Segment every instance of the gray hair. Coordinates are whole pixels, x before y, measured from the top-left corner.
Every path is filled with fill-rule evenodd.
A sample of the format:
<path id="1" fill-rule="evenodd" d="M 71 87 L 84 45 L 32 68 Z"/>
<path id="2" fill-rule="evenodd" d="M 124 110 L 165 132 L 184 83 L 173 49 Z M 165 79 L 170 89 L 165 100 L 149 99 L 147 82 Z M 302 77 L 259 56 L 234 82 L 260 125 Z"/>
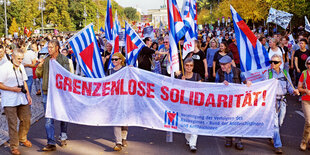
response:
<path id="1" fill-rule="evenodd" d="M 278 54 L 274 54 L 271 58 L 271 59 L 274 58 L 280 58 L 278 59 L 282 60 L 282 56 Z"/>
<path id="2" fill-rule="evenodd" d="M 189 63 L 194 63 L 194 60 L 190 57 L 189 57 L 184 60 L 184 64 Z"/>
<path id="3" fill-rule="evenodd" d="M 17 56 L 19 54 L 25 55 L 24 54 L 23 50 L 19 48 L 15 48 L 12 53 L 13 56 Z"/>
<path id="4" fill-rule="evenodd" d="M 310 61 L 310 56 L 306 59 L 305 64 L 306 68 L 308 69 L 307 62 Z"/>

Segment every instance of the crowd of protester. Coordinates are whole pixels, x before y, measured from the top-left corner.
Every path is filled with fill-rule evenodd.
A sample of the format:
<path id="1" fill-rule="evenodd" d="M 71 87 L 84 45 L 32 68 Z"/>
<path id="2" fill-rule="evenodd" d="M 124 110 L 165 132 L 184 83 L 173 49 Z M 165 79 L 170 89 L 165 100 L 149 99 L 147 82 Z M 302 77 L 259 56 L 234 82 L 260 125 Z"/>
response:
<path id="1" fill-rule="evenodd" d="M 42 95 L 42 102 L 46 110 L 49 64 L 49 59 L 55 59 L 65 68 L 72 73 L 82 76 L 84 75 L 76 60 L 76 56 L 67 41 L 72 35 L 55 36 L 49 34 L 44 37 L 16 38 L 2 38 L 0 41 L 0 65 L 1 73 L 0 77 L 1 103 L 8 120 L 10 141 L 10 145 L 12 154 L 20 154 L 18 147 L 19 142 L 27 147 L 32 147 L 31 141 L 27 140 L 27 135 L 30 124 L 30 113 L 31 95 Z M 143 40 L 146 46 L 141 49 L 137 60 L 138 68 L 166 76 L 174 75 L 175 78 L 199 82 L 208 82 L 223 83 L 227 85 L 230 83 L 243 83 L 250 87 L 251 82 L 247 80 L 241 71 L 241 64 L 235 36 L 233 29 L 229 27 L 210 29 L 205 26 L 203 30 L 199 30 L 197 39 L 194 45 L 195 49 L 182 59 L 179 55 L 180 63 L 180 71 L 176 72 L 172 74 L 170 68 L 169 39 L 167 30 L 154 30 L 155 38 L 145 37 Z M 294 35 L 297 38 L 296 43 L 289 42 L 289 33 L 285 31 L 281 33 L 272 32 L 268 35 L 262 26 L 253 30 L 254 34 L 265 48 L 268 54 L 270 60 L 271 68 L 266 74 L 265 79 L 276 78 L 281 81 L 279 87 L 282 91 L 277 94 L 277 110 L 275 118 L 276 121 L 274 138 L 269 140 L 274 144 L 275 153 L 282 153 L 282 144 L 280 138 L 279 127 L 282 125 L 285 114 L 286 99 L 285 97 L 286 93 L 295 94 L 303 93 L 305 95 L 298 99 L 302 102 L 302 106 L 305 117 L 305 124 L 303 136 L 300 146 L 300 150 L 306 150 L 310 135 L 310 92 L 308 88 L 310 85 L 310 78 L 307 78 L 310 72 L 309 34 L 302 30 L 297 31 Z M 113 45 L 106 41 L 103 33 L 97 35 L 99 45 L 103 64 L 107 76 L 111 75 L 125 67 L 125 48 L 121 46 L 120 53 L 112 54 Z M 45 126 L 47 137 L 47 145 L 41 150 L 46 151 L 56 150 L 54 119 L 46 118 Z M 114 132 L 116 139 L 114 150 L 117 151 L 128 145 L 126 139 L 127 139 L 128 127 L 114 127 Z M 61 146 L 67 145 L 67 129 L 68 123 L 61 122 L 60 127 L 61 131 L 59 137 Z M 198 135 L 190 134 L 186 134 L 185 137 L 191 151 L 197 151 L 196 146 Z M 26 91 L 25 99 L 21 101 L 8 97 L 9 92 L 23 92 L 23 88 L 19 86 L 24 86 Z M 239 150 L 245 149 L 240 138 L 235 137 L 235 148 Z M 226 137 L 225 147 L 231 147 L 233 143 L 233 137 Z M 17 118 L 21 121 L 19 128 L 19 132 L 17 132 Z M 109 58 L 115 67 L 109 68 Z M 180 39 L 181 49 L 183 48 L 184 39 Z M 290 84 L 291 80 L 294 85 Z"/>

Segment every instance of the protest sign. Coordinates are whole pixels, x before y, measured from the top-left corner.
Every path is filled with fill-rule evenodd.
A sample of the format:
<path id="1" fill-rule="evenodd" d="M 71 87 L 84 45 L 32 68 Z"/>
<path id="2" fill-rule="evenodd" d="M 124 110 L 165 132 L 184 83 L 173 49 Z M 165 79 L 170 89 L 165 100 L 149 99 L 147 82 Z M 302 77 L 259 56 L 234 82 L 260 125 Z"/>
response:
<path id="1" fill-rule="evenodd" d="M 59 65 L 56 61 L 52 60 L 50 64 L 49 85 L 47 103 L 46 117 L 68 122 L 87 125 L 102 126 L 138 126 L 161 130 L 186 133 L 192 133 L 201 135 L 218 136 L 257 137 L 273 137 L 276 90 L 278 85 L 277 79 L 273 79 L 256 83 L 249 87 L 238 84 L 230 84 L 227 86 L 221 83 L 217 84 L 213 83 L 195 82 L 175 79 L 150 72 L 133 67 L 126 67 L 115 73 L 107 77 L 94 79 L 90 78 L 82 77 L 72 74 Z"/>

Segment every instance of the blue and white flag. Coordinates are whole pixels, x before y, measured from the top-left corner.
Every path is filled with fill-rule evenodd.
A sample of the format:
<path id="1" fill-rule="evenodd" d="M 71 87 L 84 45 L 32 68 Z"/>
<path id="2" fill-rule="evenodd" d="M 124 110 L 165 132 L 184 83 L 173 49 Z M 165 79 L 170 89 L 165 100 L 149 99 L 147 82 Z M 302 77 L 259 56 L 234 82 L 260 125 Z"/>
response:
<path id="1" fill-rule="evenodd" d="M 310 24 L 306 16 L 305 17 L 305 30 L 308 32 L 310 32 Z"/>
<path id="2" fill-rule="evenodd" d="M 185 0 L 183 5 L 182 12 L 182 17 L 184 21 L 185 26 L 189 27 L 188 28 L 188 31 L 186 32 L 184 41 L 183 50 L 183 59 L 185 58 L 187 54 L 193 51 L 195 46 L 194 44 L 197 39 L 198 34 L 197 25 L 197 21 L 196 4 L 196 0 Z"/>
<path id="3" fill-rule="evenodd" d="M 115 22 L 113 28 L 113 42 L 112 40 L 113 44 L 113 47 L 111 55 L 109 59 L 108 68 L 109 69 L 113 68 L 114 66 L 111 60 L 114 53 L 120 52 L 119 47 L 119 34 L 121 30 L 121 27 L 119 22 L 118 19 L 117 10 L 115 13 Z"/>
<path id="4" fill-rule="evenodd" d="M 139 53 L 144 46 L 146 46 L 144 42 L 141 39 L 137 33 L 132 29 L 130 25 L 126 22 L 125 25 L 125 47 L 126 55 L 127 65 L 132 65 L 136 67 L 136 61 L 138 57 Z"/>
<path id="5" fill-rule="evenodd" d="M 292 34 L 291 33 L 288 37 L 289 39 L 288 43 L 292 45 L 293 47 L 296 43 L 295 42 L 295 39 L 294 39 Z"/>
<path id="6" fill-rule="evenodd" d="M 270 65 L 269 60 L 268 53 L 264 47 L 249 28 L 236 11 L 231 5 L 230 7 L 231 11 L 234 25 L 235 35 L 237 42 L 237 46 L 239 51 L 241 71 L 244 72 L 244 73 L 248 80 L 254 82 L 263 80 L 263 78 L 262 74 L 268 69 Z"/>
<path id="7" fill-rule="evenodd" d="M 101 32 L 105 32 L 103 28 L 101 26 L 100 30 Z"/>
<path id="8" fill-rule="evenodd" d="M 183 20 L 180 13 L 179 8 L 177 4 L 176 0 L 167 0 L 168 8 L 168 16 L 169 34 L 170 54 L 170 58 L 171 62 L 170 63 L 171 69 L 171 73 L 179 71 L 179 64 L 178 47 L 178 43 L 180 39 L 184 36 L 187 30 L 187 27 L 184 26 Z"/>
<path id="9" fill-rule="evenodd" d="M 113 25 L 112 10 L 111 0 L 108 0 L 107 3 L 106 17 L 105 22 L 105 36 L 108 42 L 112 43 L 113 39 L 113 29 L 112 31 Z"/>
<path id="10" fill-rule="evenodd" d="M 101 57 L 100 52 L 96 38 L 93 27 L 93 24 L 90 24 L 84 28 L 68 40 L 70 44 L 80 66 L 86 76 L 92 78 L 101 78 L 105 76 L 105 73 L 103 63 Z"/>

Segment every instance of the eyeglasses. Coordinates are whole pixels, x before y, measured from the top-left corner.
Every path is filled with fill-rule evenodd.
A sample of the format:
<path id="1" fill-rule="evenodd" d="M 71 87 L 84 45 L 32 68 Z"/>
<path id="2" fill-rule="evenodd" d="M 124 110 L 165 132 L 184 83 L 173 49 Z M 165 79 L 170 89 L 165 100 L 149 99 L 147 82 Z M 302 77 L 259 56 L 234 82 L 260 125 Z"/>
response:
<path id="1" fill-rule="evenodd" d="M 308 62 L 307 65 L 310 65 L 310 62 Z"/>
<path id="2" fill-rule="evenodd" d="M 164 42 L 165 44 L 170 42 Z"/>
<path id="3" fill-rule="evenodd" d="M 185 64 L 186 67 L 193 67 L 195 65 L 191 64 Z"/>
<path id="4" fill-rule="evenodd" d="M 112 58 L 111 61 L 118 61 L 120 59 L 118 58 Z"/>
<path id="5" fill-rule="evenodd" d="M 269 61 L 270 64 L 274 63 L 275 64 L 279 64 L 281 62 L 279 61 Z"/>

